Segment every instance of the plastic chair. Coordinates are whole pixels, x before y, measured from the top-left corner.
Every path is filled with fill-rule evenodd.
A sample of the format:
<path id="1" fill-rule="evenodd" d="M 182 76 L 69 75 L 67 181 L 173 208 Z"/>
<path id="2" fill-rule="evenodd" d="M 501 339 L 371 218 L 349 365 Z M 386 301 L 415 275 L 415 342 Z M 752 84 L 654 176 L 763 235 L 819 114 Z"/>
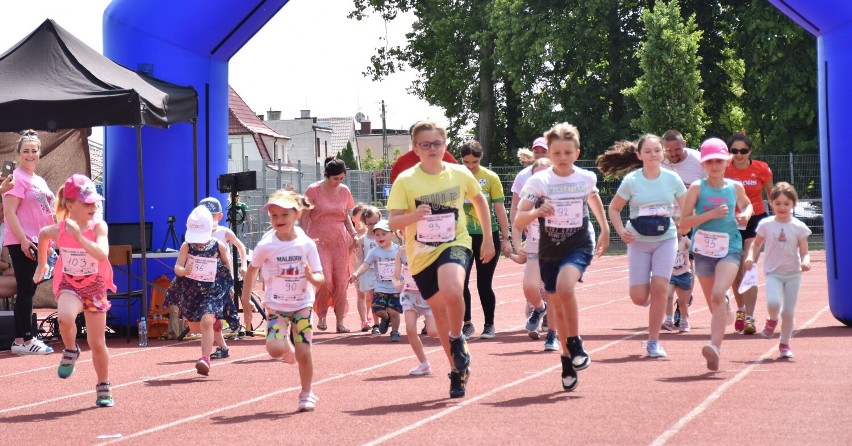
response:
<path id="1" fill-rule="evenodd" d="M 138 301 L 141 316 L 141 298 L 144 296 L 142 290 L 131 290 L 131 272 L 130 268 L 132 261 L 132 249 L 131 245 L 115 245 L 109 247 L 109 261 L 112 267 L 124 273 L 127 279 L 126 287 L 124 292 L 114 293 L 108 293 L 107 297 L 110 301 L 121 300 L 125 300 L 126 316 L 126 332 L 127 342 L 130 343 L 131 313 L 131 306 L 134 300 Z"/>

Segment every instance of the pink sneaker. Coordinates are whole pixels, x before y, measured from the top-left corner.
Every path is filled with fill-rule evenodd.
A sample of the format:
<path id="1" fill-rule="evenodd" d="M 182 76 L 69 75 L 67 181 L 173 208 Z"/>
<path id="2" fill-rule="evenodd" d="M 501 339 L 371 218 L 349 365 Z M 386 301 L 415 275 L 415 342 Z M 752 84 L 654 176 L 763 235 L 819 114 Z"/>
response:
<path id="1" fill-rule="evenodd" d="M 788 344 L 784 344 L 782 343 L 780 344 L 779 345 L 780 357 L 783 358 L 792 358 L 794 357 L 793 353 Z"/>
<path id="2" fill-rule="evenodd" d="M 739 333 L 742 333 L 745 327 L 745 321 L 746 315 L 744 311 L 737 311 L 736 314 L 736 319 L 734 325 L 735 331 Z"/>
<path id="3" fill-rule="evenodd" d="M 198 374 L 205 376 L 209 376 L 210 364 L 210 359 L 206 356 L 202 356 L 196 363 L 195 367 Z"/>
<path id="4" fill-rule="evenodd" d="M 418 376 L 427 375 L 431 373 L 431 367 L 429 362 L 424 362 L 409 371 L 409 375 Z"/>
<path id="5" fill-rule="evenodd" d="M 778 322 L 767 318 L 765 326 L 761 333 L 764 338 L 770 339 L 772 338 Z"/>
<path id="6" fill-rule="evenodd" d="M 679 328 L 679 332 L 683 333 L 690 332 L 691 330 L 688 319 L 682 317 Z"/>

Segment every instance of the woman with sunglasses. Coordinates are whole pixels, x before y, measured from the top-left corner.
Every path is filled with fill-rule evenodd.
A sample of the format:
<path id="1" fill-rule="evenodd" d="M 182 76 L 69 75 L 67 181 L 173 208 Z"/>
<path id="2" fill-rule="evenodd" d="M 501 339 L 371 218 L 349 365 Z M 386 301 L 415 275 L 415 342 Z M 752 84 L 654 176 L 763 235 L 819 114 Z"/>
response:
<path id="1" fill-rule="evenodd" d="M 726 167 L 725 177 L 742 183 L 753 208 L 753 214 L 745 227 L 739 227 L 743 242 L 743 252 L 749 252 L 755 237 L 758 223 L 768 215 L 764 202 L 764 192 L 767 198 L 773 189 L 773 175 L 767 163 L 758 160 L 750 159 L 753 143 L 743 131 L 732 136 L 728 142 L 729 149 L 732 156 L 731 163 Z M 743 294 L 739 294 L 739 286 L 745 271 L 742 262 L 734 282 L 733 290 L 738 308 L 736 313 L 735 330 L 744 334 L 750 335 L 756 332 L 754 313 L 757 295 L 757 288 L 753 287 Z"/>

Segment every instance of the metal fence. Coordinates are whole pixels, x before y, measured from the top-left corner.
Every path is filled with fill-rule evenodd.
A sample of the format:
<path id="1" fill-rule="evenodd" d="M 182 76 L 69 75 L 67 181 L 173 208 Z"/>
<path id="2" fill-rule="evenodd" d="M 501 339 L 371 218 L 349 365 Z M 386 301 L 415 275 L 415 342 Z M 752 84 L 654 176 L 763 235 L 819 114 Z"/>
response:
<path id="1" fill-rule="evenodd" d="M 820 248 L 823 243 L 821 184 L 819 156 L 815 154 L 791 154 L 767 155 L 757 158 L 768 163 L 773 172 L 774 182 L 787 181 L 796 187 L 801 201 L 795 211 L 798 218 L 807 224 L 813 232 L 811 243 Z M 246 162 L 247 170 L 256 170 L 259 190 L 242 192 L 241 199 L 249 205 L 251 220 L 242 230 L 246 244 L 252 248 L 268 226 L 268 218 L 260 209 L 271 192 L 291 184 L 300 194 L 311 184 L 321 179 L 318 165 L 282 165 L 269 167 L 265 162 Z M 348 170 L 345 182 L 350 189 L 356 202 L 372 204 L 384 210 L 387 202 L 387 194 L 390 189 L 390 169 L 371 171 Z M 575 165 L 597 173 L 600 194 L 606 208 L 620 185 L 620 179 L 608 178 L 600 174 L 595 167 L 594 160 L 578 160 Z M 506 197 L 506 209 L 511 207 L 511 185 L 522 166 L 486 166 L 499 175 Z M 619 250 L 625 248 L 614 231 L 611 238 L 613 249 Z"/>

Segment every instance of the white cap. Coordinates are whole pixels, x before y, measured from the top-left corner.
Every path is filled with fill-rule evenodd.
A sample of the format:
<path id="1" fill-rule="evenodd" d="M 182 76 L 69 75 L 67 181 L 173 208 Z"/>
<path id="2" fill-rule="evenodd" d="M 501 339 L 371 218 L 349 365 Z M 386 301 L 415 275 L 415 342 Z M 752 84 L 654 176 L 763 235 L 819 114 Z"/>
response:
<path id="1" fill-rule="evenodd" d="M 187 231 L 185 237 L 186 243 L 206 243 L 212 238 L 212 226 L 213 220 L 211 212 L 203 205 L 197 207 L 192 211 L 187 219 Z"/>

